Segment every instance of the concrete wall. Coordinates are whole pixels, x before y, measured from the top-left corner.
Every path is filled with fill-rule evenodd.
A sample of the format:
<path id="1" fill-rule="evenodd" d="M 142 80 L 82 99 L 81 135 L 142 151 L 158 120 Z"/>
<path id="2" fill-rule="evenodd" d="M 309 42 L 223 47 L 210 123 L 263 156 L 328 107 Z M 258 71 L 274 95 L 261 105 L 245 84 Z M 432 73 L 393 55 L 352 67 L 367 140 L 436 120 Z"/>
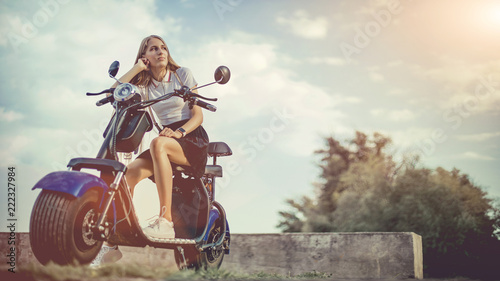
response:
<path id="1" fill-rule="evenodd" d="M 333 278 L 337 279 L 368 278 L 388 279 L 423 278 L 423 264 L 421 237 L 413 233 L 300 233 L 290 234 L 231 234 L 231 254 L 224 257 L 222 268 L 228 270 L 246 273 L 265 272 L 286 275 L 295 275 L 313 271 L 331 273 Z M 119 247 L 125 256 L 118 263 L 138 263 L 151 266 L 176 267 L 172 250 L 165 249 L 126 247 Z M 28 233 L 16 233 L 16 261 L 17 267 L 31 263 L 38 263 L 33 254 L 30 247 Z M 0 254 L 7 259 L 9 233 L 0 233 Z"/>
<path id="2" fill-rule="evenodd" d="M 241 272 L 252 273 L 261 271 L 276 273 L 284 275 L 294 275 L 313 271 L 331 273 L 333 278 L 380 278 L 397 279 L 412 278 L 423 279 L 423 261 L 421 236 L 412 233 L 290 233 L 288 234 L 243 234 L 235 235 L 231 242 L 231 254 L 225 257 L 222 268 Z"/>

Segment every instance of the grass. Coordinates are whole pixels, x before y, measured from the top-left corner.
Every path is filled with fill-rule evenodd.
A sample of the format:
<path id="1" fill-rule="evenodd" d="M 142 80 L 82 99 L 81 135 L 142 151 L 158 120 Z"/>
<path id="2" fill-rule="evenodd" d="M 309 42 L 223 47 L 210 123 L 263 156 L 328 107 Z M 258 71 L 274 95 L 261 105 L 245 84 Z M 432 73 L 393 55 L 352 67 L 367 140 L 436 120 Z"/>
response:
<path id="1" fill-rule="evenodd" d="M 96 269 L 85 266 L 62 266 L 55 264 L 49 264 L 45 266 L 31 264 L 20 269 L 20 273 L 25 276 L 33 278 L 35 280 L 54 280 L 58 281 L 69 280 L 119 280 L 128 279 L 132 280 L 137 278 L 142 279 L 165 280 L 275 280 L 292 279 L 296 280 L 305 279 L 322 279 L 332 277 L 328 274 L 315 272 L 311 272 L 295 276 L 285 276 L 276 274 L 261 272 L 254 274 L 247 274 L 239 273 L 223 270 L 198 270 L 200 271 L 188 270 L 179 271 L 172 269 L 166 269 L 159 267 L 149 267 L 141 265 L 127 264 L 109 264 Z"/>

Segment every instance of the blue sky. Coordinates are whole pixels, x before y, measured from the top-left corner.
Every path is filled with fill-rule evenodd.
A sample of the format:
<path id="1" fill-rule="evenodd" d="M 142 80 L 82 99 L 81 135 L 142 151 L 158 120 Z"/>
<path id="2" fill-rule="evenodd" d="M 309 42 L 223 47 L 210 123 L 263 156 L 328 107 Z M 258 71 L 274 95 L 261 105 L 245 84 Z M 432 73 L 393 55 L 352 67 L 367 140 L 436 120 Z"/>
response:
<path id="1" fill-rule="evenodd" d="M 175 60 L 181 65 L 191 69 L 199 83 L 210 82 L 217 65 L 226 65 L 232 70 L 232 80 L 225 86 L 216 85 L 202 90 L 201 94 L 219 98 L 217 113 L 205 112 L 204 125 L 212 141 L 224 141 L 232 147 L 234 155 L 220 160 L 225 169 L 225 177 L 218 182 L 217 198 L 226 209 L 232 231 L 238 233 L 259 233 L 278 232 L 278 211 L 286 209 L 285 199 L 315 193 L 313 183 L 319 181 L 318 159 L 313 152 L 323 146 L 322 138 L 331 135 L 341 140 L 351 139 L 357 130 L 367 133 L 380 132 L 393 138 L 392 151 L 397 155 L 418 151 L 422 154 L 422 165 L 429 167 L 459 168 L 492 197 L 500 197 L 500 122 L 500 2 L 487 0 L 439 1 L 283 1 L 214 0 L 154 1 L 43 0 L 39 1 L 0 1 L 0 82 L 2 86 L 0 104 L 0 154 L 3 172 L 12 164 L 17 170 L 17 205 L 18 231 L 27 231 L 31 209 L 38 192 L 30 189 L 44 174 L 63 169 L 71 157 L 96 155 L 101 142 L 100 135 L 111 113 L 111 107 L 95 107 L 96 98 L 84 96 L 87 91 L 100 91 L 113 83 L 106 73 L 110 62 L 120 60 L 122 74 L 132 66 L 141 38 L 156 33 L 165 39 Z M 134 199 L 140 219 L 147 219 L 159 209 L 154 185 L 145 181 Z M 5 183 L 8 175 L 2 172 L 0 178 Z M 0 207 L 6 211 L 6 200 L 2 200 Z M 6 221 L 4 210 L 0 219 Z"/>

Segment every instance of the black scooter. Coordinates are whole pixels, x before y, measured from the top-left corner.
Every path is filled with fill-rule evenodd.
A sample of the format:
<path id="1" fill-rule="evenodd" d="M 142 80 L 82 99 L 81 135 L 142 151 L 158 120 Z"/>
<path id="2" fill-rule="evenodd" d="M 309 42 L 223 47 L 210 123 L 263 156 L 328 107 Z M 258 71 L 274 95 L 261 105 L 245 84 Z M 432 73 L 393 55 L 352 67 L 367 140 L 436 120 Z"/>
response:
<path id="1" fill-rule="evenodd" d="M 222 177 L 222 167 L 216 164 L 217 157 L 232 155 L 229 145 L 222 142 L 209 143 L 208 156 L 213 158 L 213 164 L 206 166 L 205 173 L 202 178 L 196 178 L 189 167 L 174 165 L 172 211 L 176 236 L 172 239 L 157 239 L 144 234 L 138 222 L 130 192 L 124 176 L 127 169 L 125 165 L 118 161 L 117 152 L 129 153 L 136 150 L 145 134 L 153 128 L 152 119 L 145 109 L 160 101 L 176 96 L 183 98 L 191 106 L 196 105 L 214 112 L 216 107 L 199 99 L 215 101 L 194 93 L 189 88 L 185 87 L 153 100 L 142 101 L 136 86 L 128 83 L 122 83 L 115 78 L 120 64 L 116 61 L 109 67 L 109 75 L 120 83 L 116 88 L 89 95 L 113 94 L 97 102 L 98 106 L 111 102 L 116 110 L 104 133 L 104 141 L 96 158 L 73 158 L 68 164 L 69 170 L 50 173 L 41 179 L 32 189 L 41 189 L 32 211 L 30 223 L 30 239 L 33 252 L 42 265 L 52 261 L 59 264 L 88 264 L 96 257 L 104 241 L 119 245 L 143 247 L 147 245 L 159 248 L 174 249 L 176 263 L 179 268 L 219 268 L 225 254 L 229 254 L 230 238 L 229 228 L 224 209 L 215 199 L 215 177 Z M 230 78 L 230 70 L 222 65 L 215 72 L 215 82 L 199 87 L 204 87 L 215 83 L 226 84 Z M 101 176 L 96 176 L 81 170 L 90 169 L 99 171 Z"/>

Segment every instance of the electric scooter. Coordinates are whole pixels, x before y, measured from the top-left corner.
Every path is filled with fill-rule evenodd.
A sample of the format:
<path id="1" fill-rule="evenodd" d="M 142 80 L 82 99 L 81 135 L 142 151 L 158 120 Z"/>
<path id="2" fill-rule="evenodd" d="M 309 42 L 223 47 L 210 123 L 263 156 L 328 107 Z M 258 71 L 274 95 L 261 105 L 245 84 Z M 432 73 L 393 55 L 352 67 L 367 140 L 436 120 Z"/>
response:
<path id="1" fill-rule="evenodd" d="M 174 250 L 175 260 L 179 268 L 219 268 L 225 254 L 229 254 L 230 240 L 229 226 L 222 205 L 215 200 L 215 179 L 222 176 L 222 167 L 216 163 L 218 157 L 231 155 L 232 151 L 226 143 L 222 142 L 209 143 L 208 156 L 213 158 L 212 166 L 207 164 L 204 175 L 200 178 L 195 177 L 189 166 L 173 165 L 173 180 L 172 213 L 176 237 L 169 239 L 154 238 L 144 234 L 139 224 L 128 185 L 124 176 L 127 170 L 127 166 L 118 161 L 118 152 L 129 153 L 136 150 L 145 134 L 153 129 L 153 123 L 151 117 L 145 109 L 161 101 L 176 96 L 184 99 L 191 107 L 195 105 L 216 112 L 216 107 L 202 100 L 217 101 L 192 92 L 194 90 L 184 86 L 180 89 L 155 99 L 142 101 L 137 87 L 129 83 L 122 83 L 115 77 L 119 69 L 119 62 L 115 61 L 109 68 L 108 74 L 119 83 L 118 87 L 105 90 L 99 93 L 86 93 L 90 95 L 111 94 L 95 103 L 99 106 L 109 103 L 116 109 L 103 135 L 104 140 L 96 158 L 74 158 L 69 161 L 67 171 L 52 172 L 36 183 L 32 190 L 41 189 L 32 211 L 30 222 L 30 240 L 33 253 L 43 265 L 51 261 L 61 265 L 72 264 L 88 264 L 96 257 L 104 241 L 117 245 L 141 247 L 149 246 Z M 224 84 L 230 80 L 230 72 L 227 67 L 221 66 L 216 69 L 213 82 L 196 88 L 201 88 L 215 83 Z M 88 169 L 96 171 L 99 176 L 88 173 Z"/>

